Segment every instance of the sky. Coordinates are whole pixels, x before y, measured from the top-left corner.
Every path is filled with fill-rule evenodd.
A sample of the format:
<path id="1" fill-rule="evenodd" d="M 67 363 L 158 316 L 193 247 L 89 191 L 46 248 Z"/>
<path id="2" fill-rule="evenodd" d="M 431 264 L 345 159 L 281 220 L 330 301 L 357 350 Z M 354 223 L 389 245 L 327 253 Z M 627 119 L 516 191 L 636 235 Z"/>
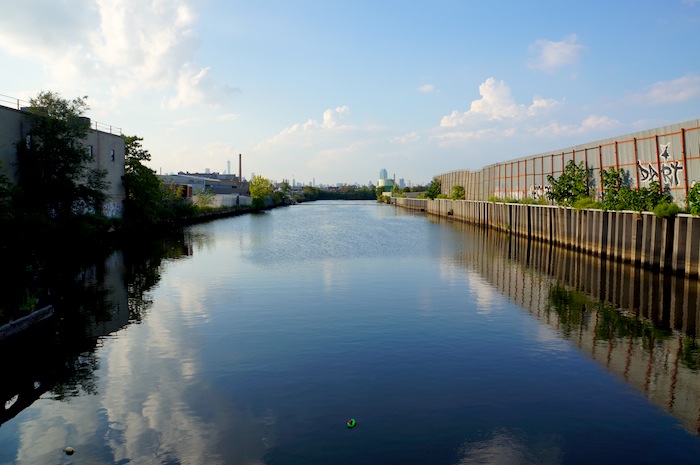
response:
<path id="1" fill-rule="evenodd" d="M 619 135 L 700 118 L 700 0 L 588 0 L 584 1 L 456 0 L 354 0 L 339 1 L 295 0 L 25 0 L 7 5 L 0 16 L 0 101 L 28 100 L 42 91 L 55 91 L 67 100 L 86 95 L 92 121 L 119 128 L 126 135 L 140 136 L 153 159 L 147 164 L 159 174 L 212 171 L 237 174 L 240 153 L 245 179 L 257 174 L 272 180 L 310 184 L 376 184 L 381 169 L 411 185 L 426 185 L 434 175 L 460 169 L 476 170 L 493 163 L 556 150 Z"/>

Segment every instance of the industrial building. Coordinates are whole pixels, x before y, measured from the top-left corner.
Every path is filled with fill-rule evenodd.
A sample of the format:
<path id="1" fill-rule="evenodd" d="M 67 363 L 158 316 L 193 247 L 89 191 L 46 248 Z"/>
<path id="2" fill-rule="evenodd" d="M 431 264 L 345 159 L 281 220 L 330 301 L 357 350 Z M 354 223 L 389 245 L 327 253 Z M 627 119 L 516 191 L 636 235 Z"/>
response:
<path id="1" fill-rule="evenodd" d="M 105 180 L 109 185 L 106 192 L 107 197 L 103 207 L 103 215 L 112 218 L 121 218 L 123 211 L 123 202 L 125 198 L 125 191 L 122 179 L 125 172 L 125 143 L 124 138 L 119 129 L 90 122 L 90 129 L 84 144 L 86 148 L 92 155 L 92 168 L 103 170 L 107 173 Z M 31 131 L 31 116 L 26 107 L 22 107 L 19 100 L 12 101 L 0 98 L 0 171 L 4 174 L 13 182 L 17 182 L 16 164 L 17 156 L 17 143 L 26 140 Z M 16 108 L 6 106 L 14 103 Z"/>

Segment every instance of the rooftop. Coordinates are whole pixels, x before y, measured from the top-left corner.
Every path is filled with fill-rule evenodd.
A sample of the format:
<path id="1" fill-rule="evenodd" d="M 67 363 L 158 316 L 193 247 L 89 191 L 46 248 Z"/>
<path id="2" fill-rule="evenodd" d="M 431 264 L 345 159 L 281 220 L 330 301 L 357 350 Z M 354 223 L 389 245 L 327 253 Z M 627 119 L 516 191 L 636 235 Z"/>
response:
<path id="1" fill-rule="evenodd" d="M 31 105 L 30 102 L 17 98 L 1 94 L 0 95 L 0 106 L 11 108 L 18 110 Z M 112 134 L 123 135 L 122 128 L 99 122 L 91 121 L 91 129 Z"/>

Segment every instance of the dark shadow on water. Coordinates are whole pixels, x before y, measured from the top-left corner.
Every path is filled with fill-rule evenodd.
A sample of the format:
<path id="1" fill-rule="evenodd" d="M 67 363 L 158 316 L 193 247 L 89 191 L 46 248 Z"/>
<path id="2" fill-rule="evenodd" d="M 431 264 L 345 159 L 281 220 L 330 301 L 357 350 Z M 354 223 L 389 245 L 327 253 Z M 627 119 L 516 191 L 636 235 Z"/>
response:
<path id="1" fill-rule="evenodd" d="M 95 371 L 99 368 L 95 352 L 100 343 L 99 338 L 110 334 L 130 324 L 137 324 L 145 318 L 151 303 L 147 293 L 159 281 L 164 261 L 187 258 L 193 254 L 193 245 L 204 239 L 189 236 L 182 232 L 156 237 L 143 237 L 121 250 L 105 250 L 89 254 L 61 254 L 30 263 L 18 255 L 8 261 L 19 268 L 4 281 L 4 286 L 19 286 L 24 294 L 37 294 L 37 306 L 52 305 L 56 311 L 54 315 L 25 331 L 0 341 L 0 358 L 3 364 L 3 376 L 0 385 L 0 425 L 14 417 L 44 394 L 58 400 L 66 400 L 75 396 L 96 393 Z M 16 304 L 17 299 L 6 299 L 3 308 Z M 21 315 L 27 312 L 15 311 L 13 315 Z"/>

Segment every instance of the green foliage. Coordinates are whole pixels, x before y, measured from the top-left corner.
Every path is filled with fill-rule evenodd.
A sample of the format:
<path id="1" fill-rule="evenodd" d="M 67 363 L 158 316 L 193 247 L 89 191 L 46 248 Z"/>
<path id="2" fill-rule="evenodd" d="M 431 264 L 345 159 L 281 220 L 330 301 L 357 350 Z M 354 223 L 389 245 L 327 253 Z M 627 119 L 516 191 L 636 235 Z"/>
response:
<path id="1" fill-rule="evenodd" d="M 283 181 L 280 185 L 279 189 L 283 194 L 286 198 L 288 196 L 290 191 L 291 191 L 291 187 L 289 183 L 287 181 Z"/>
<path id="2" fill-rule="evenodd" d="M 601 170 L 601 183 L 603 190 L 603 199 L 600 206 L 605 210 L 623 210 L 628 209 L 628 205 L 630 198 L 630 181 L 627 172 L 622 169 L 616 169 L 613 167 L 607 170 Z"/>
<path id="3" fill-rule="evenodd" d="M 162 221 L 168 221 L 165 217 L 166 207 L 165 203 L 169 192 L 153 171 L 142 163 L 146 161 L 150 161 L 151 157 L 150 153 L 144 149 L 141 143 L 143 139 L 136 136 L 125 136 L 125 174 L 122 178 L 126 193 L 126 198 L 124 204 L 124 221 L 131 226 L 153 226 Z"/>
<path id="4" fill-rule="evenodd" d="M 552 188 L 547 194 L 548 198 L 560 205 L 565 206 L 572 206 L 579 198 L 589 197 L 589 181 L 591 170 L 587 169 L 582 161 L 578 166 L 573 160 L 569 160 L 562 174 L 556 179 L 550 175 L 547 176 L 548 181 Z"/>
<path id="5" fill-rule="evenodd" d="M 286 195 L 281 191 L 275 191 L 272 195 L 272 200 L 275 205 L 279 205 L 283 203 L 286 197 Z"/>
<path id="6" fill-rule="evenodd" d="M 441 182 L 438 178 L 434 178 L 431 182 L 427 189 L 425 193 L 425 198 L 434 199 L 438 197 L 441 193 Z"/>
<path id="7" fill-rule="evenodd" d="M 271 201 L 271 197 L 274 191 L 274 186 L 271 181 L 259 175 L 255 175 L 250 181 L 250 191 L 252 202 L 254 208 L 262 208 L 267 205 L 268 199 Z"/>
<path id="8" fill-rule="evenodd" d="M 600 206 L 605 210 L 653 211 L 657 216 L 666 218 L 671 217 L 681 211 L 680 207 L 676 204 L 670 193 L 662 190 L 660 184 L 656 181 L 651 182 L 648 187 L 636 188 L 631 187 L 632 182 L 628 172 L 622 169 L 609 168 L 611 169 L 601 171 L 601 184 L 603 188 L 603 199 Z M 700 189 L 695 191 L 696 196 L 700 193 Z"/>
<path id="9" fill-rule="evenodd" d="M 529 197 L 524 197 L 517 202 L 521 204 L 532 205 L 548 205 L 548 200 L 544 197 L 539 197 L 535 198 Z"/>
<path id="10" fill-rule="evenodd" d="M 579 210 L 584 209 L 601 209 L 601 204 L 593 199 L 589 197 L 584 197 L 580 198 L 573 203 L 572 207 Z"/>
<path id="11" fill-rule="evenodd" d="M 695 183 L 689 191 L 686 200 L 688 207 L 690 213 L 695 216 L 700 216 L 700 183 Z"/>
<path id="12" fill-rule="evenodd" d="M 104 192 L 108 185 L 105 181 L 106 172 L 92 167 L 92 156 L 84 145 L 84 141 L 89 131 L 89 120 L 81 116 L 88 108 L 85 97 L 68 100 L 61 98 L 59 94 L 51 92 L 40 92 L 37 97 L 30 100 L 30 112 L 33 116 L 29 136 L 16 144 L 20 210 L 37 218 L 62 223 L 88 212 L 101 212 L 101 208 L 106 196 Z"/>
<path id="13" fill-rule="evenodd" d="M 302 189 L 303 200 L 308 201 L 312 201 L 319 200 L 320 196 L 320 189 L 314 186 L 304 186 Z"/>
<path id="14" fill-rule="evenodd" d="M 700 345 L 696 339 L 692 337 L 684 336 L 682 339 L 680 357 L 679 357 L 682 363 L 692 370 L 700 370 Z"/>
<path id="15" fill-rule="evenodd" d="M 299 200 L 305 201 L 326 200 L 382 200 L 382 196 L 383 188 L 371 185 L 367 186 L 346 185 L 336 188 L 320 188 L 313 186 L 304 186 L 302 192 L 302 196 Z"/>
<path id="16" fill-rule="evenodd" d="M 125 174 L 123 180 L 126 192 L 124 220 L 127 227 L 152 227 L 179 223 L 194 216 L 197 212 L 197 207 L 188 199 L 183 197 L 183 186 L 165 185 L 156 175 L 154 171 L 143 164 L 151 160 L 151 155 L 142 145 L 143 138 L 136 136 L 125 136 Z M 211 200 L 212 194 L 205 194 L 201 207 L 205 207 L 205 203 Z"/>
<path id="17" fill-rule="evenodd" d="M 580 327 L 586 326 L 590 318 L 596 318 L 596 338 L 603 340 L 608 340 L 620 338 L 641 339 L 644 346 L 649 341 L 665 339 L 669 337 L 669 332 L 661 328 L 656 327 L 651 321 L 645 321 L 623 313 L 604 302 L 591 298 L 577 290 L 570 289 L 557 283 L 550 289 L 548 311 L 556 312 L 559 318 L 558 326 L 567 336 L 573 333 L 578 333 Z"/>
<path id="18" fill-rule="evenodd" d="M 462 186 L 458 185 L 454 185 L 452 188 L 452 194 L 450 198 L 453 200 L 465 200 L 465 188 Z"/>
<path id="19" fill-rule="evenodd" d="M 197 202 L 196 203 L 197 207 L 201 208 L 205 208 L 210 207 L 213 202 L 215 195 L 213 191 L 209 190 L 204 190 L 198 194 Z"/>
<path id="20" fill-rule="evenodd" d="M 674 203 L 674 199 L 668 191 L 662 191 L 660 184 L 656 181 L 652 181 L 647 188 L 624 188 L 620 189 L 620 198 L 618 206 L 621 209 L 636 211 L 640 212 L 645 211 L 653 211 L 659 204 L 670 204 Z"/>
<path id="21" fill-rule="evenodd" d="M 184 187 L 180 185 L 171 184 L 167 185 L 163 185 L 162 191 L 162 208 L 160 212 L 160 218 L 159 223 L 172 223 L 177 224 L 196 215 L 197 211 L 197 207 L 188 199 L 184 197 Z"/>
<path id="22" fill-rule="evenodd" d="M 681 211 L 681 208 L 675 203 L 662 202 L 654 207 L 653 212 L 657 217 L 662 218 L 671 218 Z"/>
<path id="23" fill-rule="evenodd" d="M 376 187 L 375 191 L 376 195 L 376 199 L 379 201 L 384 201 L 384 197 L 383 193 L 384 191 L 382 187 Z"/>
<path id="24" fill-rule="evenodd" d="M 518 199 L 517 199 L 513 197 L 506 197 L 490 196 L 488 200 L 488 201 L 496 203 L 519 203 Z"/>
<path id="25" fill-rule="evenodd" d="M 143 138 L 136 136 L 125 136 L 124 140 L 125 156 L 125 172 L 122 178 L 126 192 L 126 198 L 124 202 L 124 222 L 128 228 L 143 227 L 148 228 L 179 223 L 184 220 L 193 217 L 197 212 L 197 207 L 183 196 L 183 187 L 172 184 L 166 185 L 161 181 L 153 170 L 148 167 L 143 163 L 151 160 L 151 155 L 142 145 Z"/>

